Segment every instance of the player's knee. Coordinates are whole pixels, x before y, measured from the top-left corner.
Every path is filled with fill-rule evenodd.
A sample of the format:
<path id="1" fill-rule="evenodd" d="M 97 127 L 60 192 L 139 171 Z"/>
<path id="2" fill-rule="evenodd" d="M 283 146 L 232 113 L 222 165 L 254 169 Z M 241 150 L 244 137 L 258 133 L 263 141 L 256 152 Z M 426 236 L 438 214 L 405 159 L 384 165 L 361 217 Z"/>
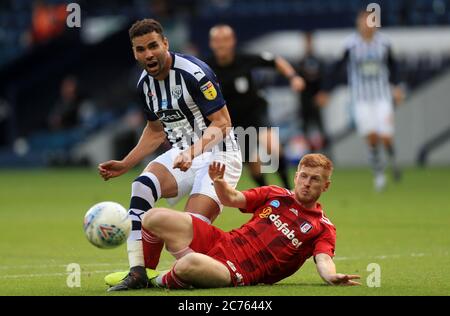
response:
<path id="1" fill-rule="evenodd" d="M 382 139 L 383 143 L 385 147 L 392 146 L 392 138 L 388 136 L 383 136 Z"/>
<path id="2" fill-rule="evenodd" d="M 369 145 L 374 146 L 376 146 L 378 143 L 379 139 L 377 134 L 375 133 L 369 133 L 367 137 L 367 138 Z"/>
<path id="3" fill-rule="evenodd" d="M 157 232 L 163 229 L 164 229 L 164 225 L 168 222 L 168 214 L 166 209 L 160 208 L 153 208 L 144 215 L 142 223 L 143 227 L 147 230 L 151 232 Z"/>
<path id="4" fill-rule="evenodd" d="M 201 264 L 200 259 L 198 254 L 194 253 L 189 253 L 177 261 L 175 268 L 175 271 L 177 275 L 184 279 L 188 280 L 193 276 L 194 276 L 200 267 Z"/>

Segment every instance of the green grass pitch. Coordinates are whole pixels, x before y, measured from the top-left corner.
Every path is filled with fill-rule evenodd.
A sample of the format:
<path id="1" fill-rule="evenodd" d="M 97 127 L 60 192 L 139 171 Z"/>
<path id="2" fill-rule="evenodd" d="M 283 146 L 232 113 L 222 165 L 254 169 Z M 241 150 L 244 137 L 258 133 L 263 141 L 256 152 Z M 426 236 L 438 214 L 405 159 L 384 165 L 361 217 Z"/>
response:
<path id="1" fill-rule="evenodd" d="M 337 227 L 337 239 L 336 264 L 339 272 L 361 274 L 363 286 L 357 287 L 331 287 L 323 285 L 311 259 L 294 275 L 273 286 L 260 286 L 236 288 L 171 291 L 153 289 L 108 294 L 102 278 L 109 272 L 127 269 L 126 245 L 112 250 L 101 250 L 90 245 L 83 234 L 82 225 L 83 217 L 88 208 L 95 203 L 106 200 L 114 200 L 127 207 L 130 191 L 130 183 L 140 173 L 137 169 L 122 177 L 104 183 L 92 169 L 0 170 L 0 295 L 189 295 L 218 295 L 235 296 L 260 295 L 450 295 L 450 168 L 431 168 L 427 169 L 406 169 L 402 183 L 390 183 L 386 191 L 380 194 L 373 192 L 371 174 L 368 169 L 336 169 L 329 192 L 323 195 L 321 201 L 328 216 Z M 226 230 L 240 226 L 249 216 L 232 209 L 225 209 L 215 224 Z M 81 265 L 81 288 L 71 288 L 67 286 L 67 266 L 70 262 Z M 381 269 L 381 287 L 369 287 L 366 282 L 372 271 L 366 271 L 370 263 L 377 263 Z M 253 184 L 245 173 L 239 185 L 240 189 L 251 188 Z M 160 268 L 169 268 L 172 260 L 169 254 L 163 253 Z M 270 183 L 279 184 L 277 176 L 269 175 Z M 176 209 L 183 208 L 181 202 Z"/>

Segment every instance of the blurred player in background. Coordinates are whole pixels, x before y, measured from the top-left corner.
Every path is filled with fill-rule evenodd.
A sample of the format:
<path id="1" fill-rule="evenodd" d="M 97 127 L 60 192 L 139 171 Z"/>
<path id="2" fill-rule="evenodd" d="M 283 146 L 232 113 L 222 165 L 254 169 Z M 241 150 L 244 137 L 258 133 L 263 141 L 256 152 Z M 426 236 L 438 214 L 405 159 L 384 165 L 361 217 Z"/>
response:
<path id="1" fill-rule="evenodd" d="M 331 74 L 337 73 L 339 68 L 347 65 L 347 73 L 357 130 L 367 141 L 369 148 L 369 158 L 374 174 L 374 186 L 377 191 L 383 190 L 386 184 L 384 165 L 380 156 L 379 146 L 382 142 L 389 157 L 395 181 L 400 180 L 401 173 L 395 162 L 395 154 L 393 137 L 394 133 L 394 108 L 393 103 L 400 104 L 404 98 L 403 90 L 398 86 L 397 73 L 390 43 L 383 35 L 377 32 L 377 28 L 368 24 L 369 12 L 361 11 L 357 17 L 357 31 L 347 40 L 343 57 L 336 65 L 336 69 Z M 395 85 L 392 89 L 391 82 Z"/>
<path id="2" fill-rule="evenodd" d="M 224 205 L 237 208 L 246 213 L 253 213 L 252 218 L 241 227 L 230 232 L 225 232 L 190 215 L 167 209 L 159 208 L 146 214 L 143 221 L 143 233 L 149 232 L 164 240 L 168 249 L 174 253 L 178 253 L 177 260 L 171 270 L 153 279 L 149 286 L 153 285 L 173 289 L 196 287 L 218 287 L 254 285 L 262 283 L 273 284 L 295 273 L 307 259 L 313 256 L 319 274 L 325 282 L 331 285 L 360 285 L 353 279 L 358 279 L 359 275 L 349 275 L 337 273 L 333 258 L 335 250 L 336 231 L 334 225 L 325 217 L 321 205 L 317 202 L 323 192 L 329 188 L 333 165 L 328 158 L 320 154 L 310 154 L 304 156 L 299 164 L 295 179 L 295 192 L 276 186 L 265 186 L 241 192 L 230 186 L 224 178 L 226 167 L 215 161 L 209 168 L 209 175 L 213 179 L 216 192 Z"/>
<path id="3" fill-rule="evenodd" d="M 170 52 L 168 39 L 164 35 L 162 27 L 159 22 L 152 19 L 144 19 L 137 22 L 128 30 L 135 58 L 144 69 L 138 83 L 138 87 L 148 122 L 138 143 L 122 161 L 111 160 L 99 165 L 99 173 L 106 180 L 122 175 L 155 151 L 167 139 L 172 143 L 172 148 L 149 163 L 142 174 L 133 182 L 132 187 L 129 215 L 132 221 L 132 228 L 127 245 L 130 268 L 129 274 L 110 291 L 124 290 L 144 287 L 147 283 L 146 268 L 154 269 L 158 263 L 164 243 L 162 239 L 152 234 L 141 236 L 141 217 L 151 209 L 159 198 L 168 198 L 169 203 L 173 204 L 188 193 L 189 197 L 184 210 L 192 213 L 201 220 L 210 223 L 219 215 L 222 206 L 216 194 L 211 180 L 208 175 L 208 167 L 211 161 L 219 160 L 227 166 L 227 172 L 225 176 L 232 186 L 236 186 L 242 170 L 242 157 L 231 124 L 229 114 L 215 75 L 206 64 L 194 57 Z"/>
<path id="4" fill-rule="evenodd" d="M 319 151 L 328 147 L 328 141 L 321 114 L 321 108 L 326 105 L 321 98 L 319 93 L 321 89 L 323 82 L 324 67 L 323 63 L 319 57 L 315 55 L 313 44 L 313 33 L 307 31 L 304 38 L 305 54 L 298 66 L 298 72 L 304 79 L 307 85 L 300 95 L 301 104 L 299 112 L 299 117 L 302 122 L 302 128 L 305 138 L 309 139 L 310 151 Z M 320 134 L 320 139 L 316 141 L 310 140 L 310 133 L 313 127 L 317 128 Z"/>
<path id="5" fill-rule="evenodd" d="M 228 25 L 216 25 L 210 29 L 210 46 L 214 56 L 207 61 L 218 77 L 219 82 L 228 106 L 234 127 L 240 126 L 244 128 L 255 127 L 257 130 L 259 142 L 266 147 L 268 153 L 279 156 L 279 165 L 278 172 L 285 187 L 290 187 L 286 162 L 278 140 L 274 138 L 270 129 L 267 135 L 258 131 L 258 127 L 268 127 L 267 101 L 260 95 L 254 83 L 252 72 L 256 69 L 263 67 L 274 68 L 289 80 L 292 89 L 296 92 L 303 90 L 305 85 L 303 80 L 286 60 L 268 53 L 257 55 L 244 54 L 236 51 L 236 37 L 233 29 Z M 239 139 L 245 155 L 244 160 L 248 162 L 252 178 L 260 186 L 267 185 L 261 170 L 261 161 L 257 154 L 257 143 L 246 141 L 244 149 L 244 139 Z M 271 152 L 271 148 L 275 148 L 279 153 Z"/>

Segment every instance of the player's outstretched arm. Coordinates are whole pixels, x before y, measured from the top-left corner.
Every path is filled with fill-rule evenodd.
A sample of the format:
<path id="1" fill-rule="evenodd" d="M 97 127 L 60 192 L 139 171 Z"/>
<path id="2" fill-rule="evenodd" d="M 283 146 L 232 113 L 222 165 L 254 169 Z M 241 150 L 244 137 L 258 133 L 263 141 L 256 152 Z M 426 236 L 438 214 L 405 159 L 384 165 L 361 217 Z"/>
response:
<path id="1" fill-rule="evenodd" d="M 209 169 L 209 175 L 213 182 L 215 190 L 220 201 L 224 206 L 245 209 L 247 205 L 245 195 L 241 192 L 236 190 L 226 182 L 224 178 L 225 170 L 225 165 L 215 161 L 210 164 Z"/>
<path id="2" fill-rule="evenodd" d="M 306 85 L 304 80 L 301 76 L 297 74 L 295 70 L 289 62 L 283 58 L 279 56 L 275 58 L 275 65 L 277 70 L 284 76 L 289 80 L 292 90 L 298 92 L 303 91 Z"/>
<path id="3" fill-rule="evenodd" d="M 360 279 L 360 275 L 348 275 L 344 274 L 336 273 L 336 268 L 334 263 L 332 259 L 328 254 L 321 253 L 315 256 L 316 266 L 318 272 L 322 279 L 327 283 L 331 285 L 341 285 L 348 286 L 361 285 L 360 283 L 352 280 Z"/>
<path id="4" fill-rule="evenodd" d="M 165 140 L 166 136 L 160 121 L 148 121 L 143 131 L 140 139 L 138 143 L 125 158 L 119 161 L 115 160 L 112 160 L 99 164 L 98 168 L 100 176 L 106 181 L 112 178 L 117 177 L 125 173 L 141 161 L 148 155 L 154 152 Z"/>

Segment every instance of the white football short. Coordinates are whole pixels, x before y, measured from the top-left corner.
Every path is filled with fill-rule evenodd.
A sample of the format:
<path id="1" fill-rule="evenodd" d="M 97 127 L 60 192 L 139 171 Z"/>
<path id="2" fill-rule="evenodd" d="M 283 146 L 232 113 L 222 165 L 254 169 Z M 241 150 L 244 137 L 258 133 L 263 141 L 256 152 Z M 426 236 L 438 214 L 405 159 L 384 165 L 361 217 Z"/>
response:
<path id="1" fill-rule="evenodd" d="M 240 150 L 228 151 L 220 151 L 206 152 L 197 157 L 193 160 L 191 168 L 184 172 L 179 169 L 174 169 L 173 166 L 175 159 L 181 151 L 179 148 L 173 148 L 159 156 L 152 161 L 164 165 L 174 177 L 177 183 L 178 189 L 178 193 L 176 197 L 166 199 L 170 205 L 174 205 L 182 198 L 186 195 L 202 194 L 214 199 L 222 210 L 223 206 L 219 200 L 215 191 L 213 183 L 208 173 L 209 166 L 214 160 L 222 163 L 226 166 L 224 179 L 234 188 L 235 188 L 240 178 L 242 170 L 242 159 Z"/>
<path id="2" fill-rule="evenodd" d="M 356 127 L 360 135 L 366 136 L 371 133 L 377 134 L 380 136 L 386 136 L 391 137 L 394 132 L 394 110 L 391 102 L 383 101 L 378 102 L 362 102 L 355 104 L 354 109 Z"/>

